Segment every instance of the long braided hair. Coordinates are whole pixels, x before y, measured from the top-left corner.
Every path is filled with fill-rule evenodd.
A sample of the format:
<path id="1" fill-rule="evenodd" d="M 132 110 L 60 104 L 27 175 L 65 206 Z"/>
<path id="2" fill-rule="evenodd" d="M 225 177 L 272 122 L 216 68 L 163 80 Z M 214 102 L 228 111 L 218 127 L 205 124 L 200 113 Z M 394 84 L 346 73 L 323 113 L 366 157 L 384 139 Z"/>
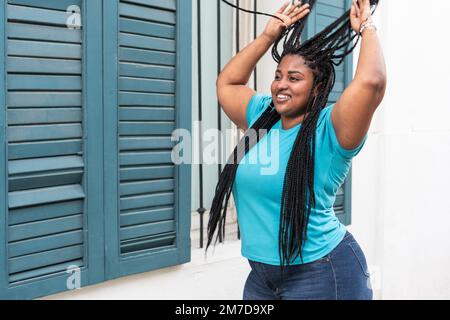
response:
<path id="1" fill-rule="evenodd" d="M 279 245 L 280 265 L 282 269 L 290 264 L 299 256 L 303 263 L 302 249 L 307 238 L 307 227 L 311 211 L 315 207 L 314 176 L 316 129 L 320 113 L 325 106 L 335 82 L 335 66 L 341 64 L 357 45 L 360 35 L 352 30 L 350 19 L 350 11 L 347 12 L 319 33 L 301 44 L 301 36 L 305 26 L 306 19 L 301 20 L 287 28 L 276 41 L 272 48 L 272 57 L 279 64 L 286 55 L 295 55 L 303 57 L 307 66 L 312 70 L 314 78 L 312 89 L 306 106 L 305 117 L 293 145 L 286 169 L 284 180 L 280 212 Z M 219 178 L 211 208 L 208 225 L 206 252 L 212 241 L 217 230 L 215 245 L 219 237 L 225 238 L 226 213 L 234 181 L 239 163 L 247 153 L 281 118 L 276 110 L 272 102 L 244 135 L 229 158 Z M 222 0 L 229 5 L 241 10 L 258 14 L 266 14 L 242 9 L 226 1 Z M 374 12 L 379 0 L 370 0 Z M 283 40 L 283 52 L 279 55 L 278 46 Z M 308 0 L 312 10 L 317 0 Z"/>

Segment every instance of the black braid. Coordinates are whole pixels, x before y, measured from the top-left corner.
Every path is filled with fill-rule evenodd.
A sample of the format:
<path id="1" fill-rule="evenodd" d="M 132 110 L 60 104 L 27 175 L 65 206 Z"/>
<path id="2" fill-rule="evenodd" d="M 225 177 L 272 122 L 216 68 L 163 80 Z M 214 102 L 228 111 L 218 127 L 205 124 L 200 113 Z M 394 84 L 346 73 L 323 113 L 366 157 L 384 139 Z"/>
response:
<path id="1" fill-rule="evenodd" d="M 326 104 L 335 82 L 335 66 L 341 64 L 347 55 L 353 51 L 359 39 L 359 35 L 352 30 L 348 11 L 318 34 L 301 44 L 301 37 L 307 18 L 301 20 L 287 28 L 274 44 L 272 48 L 272 57 L 278 64 L 286 55 L 294 55 L 303 57 L 307 65 L 313 71 L 314 79 L 312 89 L 306 107 L 306 114 L 292 148 L 285 175 L 281 203 L 279 236 L 279 251 L 282 274 L 285 267 L 290 265 L 299 256 L 303 263 L 302 249 L 307 238 L 307 227 L 311 211 L 315 207 L 314 174 L 316 135 L 316 128 L 320 113 Z M 246 133 L 235 148 L 219 178 L 210 212 L 207 235 L 208 239 L 206 249 L 209 247 L 217 230 L 216 243 L 220 235 L 225 238 L 225 224 L 228 201 L 231 194 L 238 165 L 248 151 L 281 119 L 272 102 Z M 283 39 L 283 51 L 280 56 L 278 50 L 278 45 Z M 308 1 L 312 9 L 317 0 Z M 376 7 L 378 0 L 370 0 L 371 4 Z M 316 87 L 318 92 L 314 96 Z"/>

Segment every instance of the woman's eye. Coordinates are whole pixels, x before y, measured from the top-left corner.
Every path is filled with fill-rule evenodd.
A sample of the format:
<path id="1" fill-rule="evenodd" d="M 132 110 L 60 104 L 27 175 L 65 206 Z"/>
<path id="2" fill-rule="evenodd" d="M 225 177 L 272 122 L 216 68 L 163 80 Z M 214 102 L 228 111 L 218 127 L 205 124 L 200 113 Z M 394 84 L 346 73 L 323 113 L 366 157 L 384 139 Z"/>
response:
<path id="1" fill-rule="evenodd" d="M 298 81 L 300 79 L 294 78 L 290 78 L 292 82 L 293 81 Z"/>

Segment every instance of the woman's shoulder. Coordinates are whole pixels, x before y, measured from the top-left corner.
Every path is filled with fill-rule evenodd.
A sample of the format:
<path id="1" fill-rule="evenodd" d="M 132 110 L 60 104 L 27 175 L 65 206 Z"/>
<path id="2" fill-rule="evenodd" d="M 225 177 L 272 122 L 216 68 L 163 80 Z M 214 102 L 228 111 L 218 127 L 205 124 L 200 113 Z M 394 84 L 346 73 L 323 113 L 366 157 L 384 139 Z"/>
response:
<path id="1" fill-rule="evenodd" d="M 326 119 L 331 116 L 331 112 L 335 104 L 336 103 L 331 103 L 333 104 L 329 104 L 326 106 L 321 110 L 317 124 L 317 128 L 318 127 L 322 125 L 326 125 Z"/>
<path id="2" fill-rule="evenodd" d="M 269 106 L 272 101 L 272 96 L 267 94 L 259 93 L 255 93 L 251 99 L 247 107 L 246 114 L 248 127 L 251 127 L 253 124 L 260 116 L 263 112 Z"/>

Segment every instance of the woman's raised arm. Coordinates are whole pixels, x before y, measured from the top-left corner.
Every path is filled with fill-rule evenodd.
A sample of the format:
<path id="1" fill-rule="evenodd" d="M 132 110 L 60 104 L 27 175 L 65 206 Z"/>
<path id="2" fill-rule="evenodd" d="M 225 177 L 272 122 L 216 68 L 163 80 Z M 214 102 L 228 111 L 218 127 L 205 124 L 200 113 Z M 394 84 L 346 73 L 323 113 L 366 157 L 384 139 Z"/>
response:
<path id="1" fill-rule="evenodd" d="M 296 1 L 295 5 L 288 7 L 290 2 L 288 1 L 274 14 L 285 22 L 284 23 L 274 17 L 270 19 L 263 33 L 233 57 L 220 74 L 216 82 L 218 100 L 224 111 L 227 115 L 240 129 L 247 130 L 246 111 L 248 104 L 255 93 L 247 84 L 254 69 L 257 63 L 270 48 L 283 31 L 287 27 L 301 19 L 309 13 L 309 4 L 299 7 L 300 2 Z"/>
<path id="2" fill-rule="evenodd" d="M 359 58 L 356 73 L 354 79 L 338 100 L 331 114 L 332 122 L 339 142 L 342 147 L 349 150 L 353 149 L 359 146 L 367 133 L 374 113 L 381 102 L 384 96 L 386 88 L 386 69 L 385 62 L 380 42 L 376 30 L 369 27 L 363 31 Z M 358 33 L 362 23 L 371 20 L 370 4 L 368 0 L 353 0 L 351 15 L 352 28 Z"/>

